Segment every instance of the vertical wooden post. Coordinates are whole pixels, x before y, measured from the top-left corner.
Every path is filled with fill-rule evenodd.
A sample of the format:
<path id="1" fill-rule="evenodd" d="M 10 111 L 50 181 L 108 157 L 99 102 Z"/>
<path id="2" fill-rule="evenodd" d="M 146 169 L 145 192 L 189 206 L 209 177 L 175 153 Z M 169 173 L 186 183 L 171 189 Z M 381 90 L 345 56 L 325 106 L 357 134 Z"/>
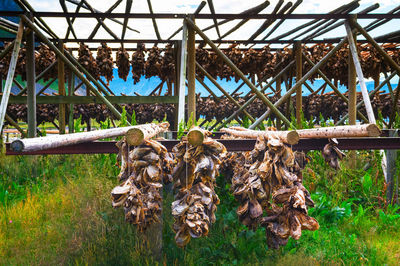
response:
<path id="1" fill-rule="evenodd" d="M 69 105 L 69 109 L 68 128 L 68 133 L 73 133 L 74 131 L 74 104 L 72 103 L 70 104 Z M 68 86 L 68 96 L 73 96 L 75 85 L 75 76 L 73 72 L 71 70 L 70 72 Z"/>
<path id="2" fill-rule="evenodd" d="M 356 81 L 356 72 L 354 62 L 351 55 L 351 53 L 349 50 L 348 67 L 348 91 L 349 95 L 348 97 L 349 101 L 348 106 L 349 121 L 349 125 L 355 125 L 356 123 L 356 106 L 357 102 Z M 356 41 L 356 34 L 353 34 L 353 37 Z M 350 50 L 350 46 L 348 49 Z"/>
<path id="3" fill-rule="evenodd" d="M 387 150 L 386 155 L 387 153 L 386 161 L 387 159 L 387 175 L 386 173 L 387 178 L 386 183 L 387 187 L 386 194 L 386 204 L 390 204 L 393 203 L 393 194 L 396 183 L 395 176 L 396 178 L 396 168 L 397 150 Z M 392 130 L 390 131 L 389 132 L 389 137 L 397 137 L 397 130 Z"/>
<path id="4" fill-rule="evenodd" d="M 37 125 L 36 116 L 36 87 L 35 64 L 35 53 L 34 32 L 32 31 L 26 35 L 27 47 L 26 53 L 27 59 L 26 57 L 27 65 L 26 63 L 27 81 L 27 107 L 28 133 L 28 137 L 32 138 L 36 136 L 36 129 Z"/>
<path id="5" fill-rule="evenodd" d="M 281 96 L 281 85 L 282 79 L 281 81 L 281 76 L 279 76 L 276 81 L 276 89 L 277 95 L 276 95 L 279 99 Z M 281 130 L 281 120 L 278 118 L 276 118 L 276 128 L 279 130 Z"/>
<path id="6" fill-rule="evenodd" d="M 65 90 L 65 79 L 64 62 L 60 59 L 62 58 L 58 58 L 58 85 L 59 95 L 64 96 L 66 95 Z M 59 104 L 59 133 L 61 134 L 65 134 L 65 125 L 66 125 L 65 121 L 66 105 L 64 104 Z M 59 49 L 63 55 L 64 51 L 63 42 L 61 41 L 57 44 L 59 45 Z"/>
<path id="7" fill-rule="evenodd" d="M 186 21 L 184 21 L 183 24 L 183 31 L 182 29 L 183 34 L 181 43 L 180 52 L 179 74 L 178 97 L 179 95 L 178 112 L 178 124 L 182 122 L 183 123 L 185 123 L 185 93 L 186 85 L 185 87 L 186 75 L 186 57 L 187 39 L 187 35 L 188 29 Z"/>
<path id="8" fill-rule="evenodd" d="M 295 54 L 296 66 L 296 82 L 298 82 L 302 77 L 302 70 L 303 66 L 302 57 L 302 51 L 301 42 L 297 41 L 294 45 Z M 302 126 L 301 120 L 302 104 L 302 86 L 297 87 L 296 96 L 296 113 L 297 127 L 299 130 Z"/>
<path id="9" fill-rule="evenodd" d="M 181 43 L 180 41 L 176 41 L 175 44 L 175 72 L 174 91 L 174 96 L 179 96 L 179 89 L 178 89 L 180 82 L 179 84 L 180 59 L 181 47 Z M 173 130 L 177 131 L 178 129 L 179 120 L 178 119 L 178 103 L 177 103 L 175 104 L 174 105 L 175 108 L 174 113 L 174 117 Z"/>
<path id="10" fill-rule="evenodd" d="M 355 65 L 351 55 L 350 47 L 349 46 L 348 71 L 348 101 L 349 99 L 348 108 L 349 125 L 355 125 L 356 123 L 357 115 L 357 106 L 356 108 L 357 102 L 356 79 L 356 74 Z M 351 168 L 355 168 L 356 166 L 356 152 L 354 151 L 349 151 L 349 167 Z M 356 42 L 356 38 L 357 34 L 353 34 L 353 37 Z"/>
<path id="11" fill-rule="evenodd" d="M 195 73 L 196 69 L 195 60 L 195 32 L 192 27 L 189 27 L 188 30 L 187 52 L 187 56 L 188 86 L 188 117 L 193 116 L 194 121 L 196 118 L 196 102 L 195 79 Z M 194 18 L 192 15 L 191 18 L 194 22 Z"/>

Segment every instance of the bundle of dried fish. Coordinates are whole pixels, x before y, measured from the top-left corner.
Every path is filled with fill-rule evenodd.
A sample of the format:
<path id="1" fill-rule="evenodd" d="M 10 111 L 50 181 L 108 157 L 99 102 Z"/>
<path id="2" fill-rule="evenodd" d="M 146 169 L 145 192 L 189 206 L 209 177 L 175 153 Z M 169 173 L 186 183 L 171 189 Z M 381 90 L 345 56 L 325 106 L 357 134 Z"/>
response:
<path id="1" fill-rule="evenodd" d="M 234 196 L 241 203 L 236 212 L 240 221 L 250 229 L 254 229 L 261 225 L 266 228 L 267 243 L 270 248 L 276 248 L 287 243 L 290 236 L 298 240 L 301 235 L 301 230 L 316 230 L 319 226 L 317 221 L 313 218 L 307 215 L 307 207 L 314 206 L 309 193 L 302 184 L 302 178 L 301 171 L 305 166 L 307 159 L 304 153 L 293 152 L 292 150 L 278 139 L 270 137 L 267 139 L 259 137 L 253 150 L 245 154 L 245 163 L 241 162 L 234 167 L 234 174 L 232 180 L 232 188 Z M 263 212 L 267 215 L 263 218 Z"/>
<path id="2" fill-rule="evenodd" d="M 219 199 L 214 190 L 216 176 L 218 176 L 218 169 L 221 162 L 218 157 L 226 153 L 226 148 L 220 143 L 212 139 L 207 137 L 204 141 L 202 145 L 196 147 L 192 146 L 185 140 L 174 147 L 173 151 L 175 155 L 176 165 L 173 170 L 174 185 L 177 190 L 175 200 L 172 204 L 172 211 L 175 221 L 173 228 L 176 234 L 175 239 L 178 246 L 183 247 L 190 241 L 191 237 L 196 238 L 207 235 L 211 224 L 215 222 L 215 212 L 219 203 Z"/>
<path id="3" fill-rule="evenodd" d="M 38 49 L 38 56 L 35 57 L 35 67 L 36 75 L 38 75 L 44 71 L 49 66 L 56 61 L 56 56 L 55 54 L 47 45 L 41 44 Z M 57 65 L 53 66 L 51 70 L 47 71 L 43 76 L 43 80 L 46 81 L 57 76 Z"/>
<path id="4" fill-rule="evenodd" d="M 126 221 L 138 226 L 139 230 L 144 230 L 150 225 L 160 221 L 160 217 L 162 208 L 162 198 L 161 194 L 162 184 L 162 180 L 165 173 L 162 166 L 164 160 L 168 160 L 167 151 L 165 147 L 157 141 L 151 140 L 145 140 L 143 144 L 130 151 L 128 146 L 124 139 L 116 143 L 119 149 L 118 160 L 120 161 L 121 169 L 118 178 L 121 184 L 113 189 L 111 193 L 112 197 L 112 207 L 118 207 L 123 206 L 125 214 Z"/>
<path id="5" fill-rule="evenodd" d="M 149 51 L 149 54 L 145 64 L 145 77 L 148 78 L 152 77 L 153 76 L 160 76 L 161 74 L 161 61 L 160 50 L 157 46 L 153 46 Z"/>
<path id="6" fill-rule="evenodd" d="M 163 57 L 161 61 L 161 79 L 164 80 L 174 80 L 175 70 L 174 50 L 173 49 L 171 44 L 167 44 L 164 50 L 164 54 Z"/>
<path id="7" fill-rule="evenodd" d="M 116 60 L 116 64 L 118 68 L 118 74 L 119 78 L 121 78 L 125 81 L 126 81 L 129 74 L 130 66 L 129 58 L 129 54 L 126 52 L 125 48 L 121 47 L 120 47 L 117 52 Z"/>
<path id="8" fill-rule="evenodd" d="M 97 64 L 92 54 L 87 45 L 84 45 L 84 43 L 80 43 L 80 46 L 78 50 L 78 62 L 97 80 L 100 76 L 98 71 Z"/>
<path id="9" fill-rule="evenodd" d="M 113 59 L 111 55 L 112 51 L 111 48 L 109 48 L 105 42 L 102 42 L 100 47 L 98 47 L 97 51 L 96 62 L 99 69 L 99 73 L 100 75 L 105 77 L 107 81 L 107 85 L 113 78 Z"/>
<path id="10" fill-rule="evenodd" d="M 336 169 L 340 169 L 339 159 L 343 159 L 346 155 L 337 147 L 338 143 L 338 141 L 334 138 L 330 139 L 329 138 L 329 143 L 325 145 L 323 149 L 322 154 L 325 160 L 332 168 Z"/>
<path id="11" fill-rule="evenodd" d="M 145 54 L 144 54 L 146 50 L 144 44 L 139 43 L 138 42 L 136 51 L 132 54 L 132 59 L 131 61 L 134 84 L 137 84 L 140 80 L 141 76 L 145 74 L 144 68 L 145 64 Z"/>

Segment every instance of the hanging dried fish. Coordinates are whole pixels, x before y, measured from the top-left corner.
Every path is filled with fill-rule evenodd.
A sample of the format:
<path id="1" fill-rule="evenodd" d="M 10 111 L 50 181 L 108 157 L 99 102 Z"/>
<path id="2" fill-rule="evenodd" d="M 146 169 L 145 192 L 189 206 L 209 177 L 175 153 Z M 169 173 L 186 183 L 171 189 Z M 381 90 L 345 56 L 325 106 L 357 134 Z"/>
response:
<path id="1" fill-rule="evenodd" d="M 100 77 L 99 72 L 97 67 L 97 63 L 93 57 L 92 53 L 89 49 L 87 45 L 84 45 L 84 43 L 80 43 L 80 46 L 78 50 L 78 61 L 97 81 Z"/>
<path id="2" fill-rule="evenodd" d="M 131 61 L 134 84 L 136 84 L 140 81 L 141 75 L 142 77 L 145 73 L 144 69 L 145 65 L 145 54 L 146 50 L 144 44 L 138 42 L 136 51 L 132 54 L 132 59 Z"/>
<path id="3" fill-rule="evenodd" d="M 175 155 L 176 164 L 172 173 L 174 181 L 174 186 L 177 191 L 175 196 L 175 200 L 172 204 L 172 211 L 175 221 L 173 228 L 176 234 L 175 239 L 178 246 L 182 247 L 186 245 L 192 237 L 196 238 L 208 235 L 210 225 L 215 222 L 215 212 L 219 203 L 219 199 L 214 189 L 215 185 L 215 181 L 221 161 L 218 157 L 226 153 L 226 148 L 215 140 L 207 137 L 202 145 L 196 147 L 192 146 L 185 139 L 173 148 L 173 152 Z"/>
<path id="4" fill-rule="evenodd" d="M 118 158 L 120 162 L 121 170 L 118 176 L 119 181 L 122 183 L 114 188 L 111 193 L 112 197 L 112 206 L 117 207 L 124 206 L 125 220 L 137 226 L 141 232 L 152 224 L 160 221 L 162 206 L 162 181 L 168 173 L 164 172 L 166 168 L 164 164 L 169 165 L 170 163 L 166 148 L 161 144 L 154 140 L 145 140 L 143 144 L 130 151 L 124 138 L 116 144 L 119 149 Z"/>
<path id="5" fill-rule="evenodd" d="M 175 72 L 175 66 L 174 51 L 171 44 L 167 44 L 164 50 L 164 54 L 161 63 L 161 79 L 164 80 L 174 80 Z"/>
<path id="6" fill-rule="evenodd" d="M 111 48 L 109 48 L 105 42 L 102 42 L 100 47 L 98 47 L 97 52 L 96 61 L 99 71 L 100 75 L 105 77 L 107 81 L 107 85 L 113 78 L 113 59 L 111 55 L 112 51 Z"/>
<path id="7" fill-rule="evenodd" d="M 332 168 L 336 169 L 340 169 L 339 159 L 343 159 L 346 155 L 337 147 L 338 143 L 338 141 L 334 138 L 330 139 L 329 138 L 329 143 L 325 145 L 323 149 L 322 154 L 325 160 Z"/>
<path id="8" fill-rule="evenodd" d="M 145 77 L 148 78 L 155 76 L 161 76 L 161 61 L 160 50 L 157 46 L 153 46 L 149 51 L 149 54 L 145 64 Z"/>
<path id="9" fill-rule="evenodd" d="M 294 152 L 287 146 L 278 139 L 270 138 L 258 138 L 253 150 L 244 154 L 244 159 L 238 161 L 240 162 L 233 166 L 234 172 L 232 179 L 232 190 L 235 197 L 240 203 L 237 212 L 240 221 L 250 229 L 255 229 L 260 225 L 266 228 L 267 243 L 270 248 L 277 248 L 282 245 L 286 245 L 289 237 L 297 239 L 301 236 L 301 230 L 316 230 L 319 226 L 317 221 L 313 218 L 307 215 L 307 208 L 314 205 L 309 193 L 302 184 L 302 176 L 301 171 L 308 160 L 304 153 Z M 263 217 L 264 212 L 267 216 Z"/>
<path id="10" fill-rule="evenodd" d="M 116 60 L 116 64 L 118 68 L 118 74 L 119 78 L 121 78 L 125 81 L 126 81 L 129 74 L 130 68 L 129 58 L 129 54 L 126 52 L 125 48 L 121 47 L 120 47 L 117 52 Z"/>

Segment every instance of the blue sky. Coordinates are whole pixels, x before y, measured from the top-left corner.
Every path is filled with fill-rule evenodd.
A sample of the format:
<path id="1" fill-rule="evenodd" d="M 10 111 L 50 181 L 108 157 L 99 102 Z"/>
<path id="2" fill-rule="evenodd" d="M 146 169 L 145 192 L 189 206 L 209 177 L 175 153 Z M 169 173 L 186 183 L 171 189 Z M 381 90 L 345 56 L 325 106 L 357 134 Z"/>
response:
<path id="1" fill-rule="evenodd" d="M 201 1 L 199 0 L 152 0 L 153 10 L 159 13 L 193 13 Z M 351 2 L 350 0 L 337 0 L 333 1 L 319 0 L 303 0 L 303 3 L 298 7 L 294 13 L 326 13 L 344 4 Z M 249 1 L 237 0 L 214 0 L 214 6 L 217 13 L 239 13 L 249 8 L 257 5 L 263 2 L 263 0 L 253 0 Z M 152 23 L 150 19 L 130 19 L 128 25 L 140 31 L 140 34 L 131 31 L 127 31 L 126 38 L 138 39 L 138 38 L 149 39 L 156 39 Z M 128 95 L 137 90 L 151 90 L 152 84 L 157 80 L 144 81 L 134 87 L 130 76 L 127 82 L 114 78 L 111 87 L 128 92 Z M 371 13 L 385 13 L 392 9 L 400 4 L 400 0 L 361 0 L 359 8 L 353 12 L 357 12 L 375 3 L 379 3 L 380 7 Z M 242 27 L 227 38 L 232 39 L 246 39 L 254 32 L 258 29 L 262 22 L 261 20 L 251 20 Z M 74 24 L 78 38 L 84 38 L 88 36 L 97 23 L 95 19 L 78 18 Z M 177 19 L 173 20 L 158 19 L 157 22 L 162 38 L 166 38 L 182 25 L 182 20 Z M 38 11 L 62 11 L 58 0 L 29 0 L 29 3 Z M 67 29 L 67 21 L 63 18 L 45 18 L 45 20 L 51 27 L 57 35 L 64 36 Z M 391 31 L 398 30 L 399 19 L 396 19 L 370 32 L 374 36 L 378 36 Z M 269 38 L 273 38 L 309 20 L 286 20 L 274 34 Z M 101 11 L 107 10 L 115 1 L 105 0 L 87 0 L 93 7 Z M 132 8 L 132 13 L 148 13 L 147 0 L 134 0 Z M 345 32 L 344 25 L 338 29 L 324 35 L 318 38 L 324 38 L 344 36 Z M 121 35 L 122 26 L 106 19 L 107 24 L 117 35 Z M 98 39 L 107 39 L 112 37 L 101 27 L 95 38 Z M 237 21 L 227 23 L 220 27 L 221 35 L 236 25 Z M 200 28 L 213 24 L 212 20 L 200 20 L 199 18 L 196 22 Z M 270 0 L 271 4 L 261 13 L 271 13 L 278 0 Z M 125 12 L 125 8 L 126 0 L 124 0 L 114 12 Z M 206 32 L 211 39 L 216 39 L 217 35 L 215 29 Z M 67 8 L 71 13 L 75 11 L 76 6 L 67 2 Z M 367 25 L 372 20 L 359 20 L 360 25 Z M 209 7 L 206 4 L 201 13 L 210 13 Z M 236 86 L 232 83 L 223 83 L 226 87 Z M 136 47 L 136 44 L 125 44 L 126 47 Z M 119 44 L 108 43 L 112 47 L 119 47 Z M 392 80 L 392 83 L 398 83 L 398 76 Z M 70 43 L 68 47 L 75 47 L 78 45 Z M 88 44 L 92 47 L 96 47 L 100 44 Z M 181 33 L 175 37 L 181 39 Z M 197 85 L 201 91 L 201 84 Z M 260 37 L 266 35 L 261 33 Z M 153 44 L 146 44 L 150 46 Z"/>

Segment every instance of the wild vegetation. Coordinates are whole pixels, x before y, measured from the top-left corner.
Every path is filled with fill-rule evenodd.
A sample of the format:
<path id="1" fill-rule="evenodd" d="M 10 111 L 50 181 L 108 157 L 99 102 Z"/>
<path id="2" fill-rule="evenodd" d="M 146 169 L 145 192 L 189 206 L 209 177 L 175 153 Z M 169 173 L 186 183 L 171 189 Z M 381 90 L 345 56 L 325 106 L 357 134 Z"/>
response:
<path id="1" fill-rule="evenodd" d="M 289 240 L 288 244 L 278 250 L 268 250 L 263 227 L 251 232 L 239 222 L 236 212 L 239 203 L 234 198 L 230 190 L 230 181 L 223 176 L 218 176 L 215 190 L 221 201 L 216 212 L 216 221 L 211 227 L 208 237 L 193 240 L 184 248 L 178 248 L 174 240 L 173 219 L 170 206 L 173 199 L 173 193 L 165 187 L 163 205 L 163 257 L 161 262 L 154 261 L 149 241 L 131 225 L 125 222 L 122 209 L 112 209 L 110 191 L 118 184 L 117 177 L 119 169 L 116 165 L 116 155 L 62 155 L 1 157 L 0 165 L 0 265 L 40 264 L 97 264 L 101 265 L 152 264 L 159 263 L 183 265 L 234 264 L 246 265 L 263 264 L 295 264 L 299 265 L 318 264 L 380 264 L 397 265 L 400 258 L 400 207 L 385 204 L 385 186 L 378 152 L 360 151 L 355 153 L 355 166 L 350 156 L 341 162 L 341 170 L 333 170 L 327 165 L 319 151 L 308 152 L 312 159 L 303 172 L 305 184 L 317 206 L 309 210 L 310 215 L 319 221 L 320 229 L 313 232 L 305 231 L 299 241 Z"/>

